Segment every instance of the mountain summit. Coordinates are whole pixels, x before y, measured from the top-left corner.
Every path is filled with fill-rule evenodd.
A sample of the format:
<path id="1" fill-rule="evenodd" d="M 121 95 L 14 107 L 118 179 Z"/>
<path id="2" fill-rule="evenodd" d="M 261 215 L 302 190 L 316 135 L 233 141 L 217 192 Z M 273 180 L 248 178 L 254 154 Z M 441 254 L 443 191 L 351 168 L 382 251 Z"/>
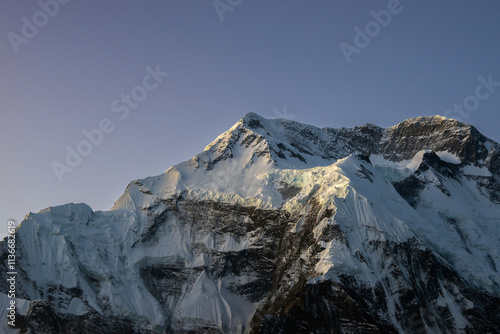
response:
<path id="1" fill-rule="evenodd" d="M 18 329 L 11 329 L 5 320 L 0 326 L 6 333 L 374 333 L 489 333 L 500 332 L 500 145 L 482 135 L 475 127 L 439 116 L 413 118 L 387 129 L 368 124 L 353 128 L 322 128 L 282 119 L 267 119 L 250 112 L 193 158 L 172 167 L 163 174 L 131 182 L 110 211 L 94 211 L 86 204 L 68 204 L 29 214 L 16 231 L 17 266 L 16 295 Z M 0 247 L 5 264 L 1 270 L 7 276 L 8 243 L 3 241 Z M 9 296 L 0 292 L 1 305 L 10 305 Z M 9 291 L 8 281 L 1 281 L 2 291 Z M 6 306 L 0 313 L 6 319 Z"/>

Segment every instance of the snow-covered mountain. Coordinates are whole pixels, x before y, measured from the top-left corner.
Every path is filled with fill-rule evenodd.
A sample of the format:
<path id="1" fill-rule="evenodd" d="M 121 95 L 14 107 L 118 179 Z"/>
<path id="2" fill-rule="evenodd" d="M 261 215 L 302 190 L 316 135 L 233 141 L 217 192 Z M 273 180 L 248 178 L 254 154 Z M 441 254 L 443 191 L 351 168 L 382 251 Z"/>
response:
<path id="1" fill-rule="evenodd" d="M 438 116 L 409 119 L 387 130 L 370 124 L 350 129 L 319 128 L 283 119 L 266 119 L 251 112 L 207 146 L 202 153 L 167 170 L 161 175 L 131 182 L 110 211 L 94 211 L 86 204 L 68 204 L 29 214 L 16 231 L 17 268 L 16 295 L 19 329 L 11 329 L 4 320 L 0 328 L 5 333 L 395 333 L 500 333 L 500 145 L 480 134 L 473 126 Z M 0 292 L 2 320 L 6 319 L 9 296 Z M 4 265 L 0 270 L 7 277 L 7 241 L 0 244 Z M 1 280 L 1 292 L 8 291 L 8 281 Z"/>

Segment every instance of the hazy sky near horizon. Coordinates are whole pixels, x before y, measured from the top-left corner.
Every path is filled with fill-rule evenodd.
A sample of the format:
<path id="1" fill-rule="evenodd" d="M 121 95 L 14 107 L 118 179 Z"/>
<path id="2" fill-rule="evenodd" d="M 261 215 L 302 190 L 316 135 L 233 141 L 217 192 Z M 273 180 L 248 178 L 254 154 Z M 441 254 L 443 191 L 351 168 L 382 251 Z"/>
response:
<path id="1" fill-rule="evenodd" d="M 70 202 L 85 202 L 95 210 L 108 210 L 132 180 L 162 173 L 171 166 L 192 157 L 249 111 L 269 118 L 283 116 L 321 127 L 350 127 L 367 123 L 388 127 L 408 118 L 424 115 L 443 115 L 451 107 L 448 117 L 460 117 L 494 140 L 499 141 L 500 67 L 500 1 L 433 0 L 369 1 L 238 0 L 202 1 L 58 0 L 0 2 L 0 119 L 1 161 L 0 228 L 6 228 L 9 217 L 20 221 L 27 213 Z M 65 164 L 68 148 L 88 153 L 59 179 L 53 169 L 54 162 Z M 95 145 L 86 148 L 84 130 L 94 134 Z M 453 111 L 453 104 L 465 104 L 470 111 Z M 105 132 L 101 138 L 91 130 L 100 128 Z"/>

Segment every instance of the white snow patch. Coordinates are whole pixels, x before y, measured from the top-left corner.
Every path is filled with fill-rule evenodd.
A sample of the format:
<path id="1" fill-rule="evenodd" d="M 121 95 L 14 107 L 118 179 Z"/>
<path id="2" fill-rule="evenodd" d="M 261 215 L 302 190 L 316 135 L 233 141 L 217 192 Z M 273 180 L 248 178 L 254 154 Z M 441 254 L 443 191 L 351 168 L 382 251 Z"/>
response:
<path id="1" fill-rule="evenodd" d="M 189 291 L 184 296 L 177 307 L 176 314 L 181 321 L 185 320 L 189 322 L 197 321 L 201 323 L 205 323 L 215 325 L 221 329 L 225 329 L 232 333 L 240 333 L 250 317 L 249 317 L 255 310 L 255 305 L 250 303 L 226 290 L 221 280 L 213 281 L 208 274 L 204 270 L 200 275 Z"/>
<path id="2" fill-rule="evenodd" d="M 74 297 L 71 301 L 65 313 L 74 314 L 80 316 L 88 312 L 88 309 L 80 298 Z"/>
<path id="3" fill-rule="evenodd" d="M 372 154 L 369 159 L 372 164 L 377 167 L 388 168 L 409 169 L 407 170 L 415 171 L 421 165 L 424 153 L 430 153 L 430 150 L 421 150 L 415 154 L 413 158 L 409 160 L 405 160 L 398 162 L 391 161 L 386 159 L 381 155 Z"/>
<path id="4" fill-rule="evenodd" d="M 461 164 L 461 162 L 460 158 L 456 155 L 448 151 L 440 151 L 435 153 L 437 154 L 441 160 L 449 163 L 456 164 Z"/>
<path id="5" fill-rule="evenodd" d="M 465 175 L 474 176 L 491 177 L 492 175 L 490 171 L 485 167 L 479 167 L 472 165 L 466 165 L 468 166 L 464 166 L 462 170 Z"/>
<path id="6" fill-rule="evenodd" d="M 249 248 L 248 241 L 249 240 L 242 240 L 238 241 L 231 235 L 227 237 L 227 238 L 220 250 L 222 252 L 234 252 L 243 250 Z"/>

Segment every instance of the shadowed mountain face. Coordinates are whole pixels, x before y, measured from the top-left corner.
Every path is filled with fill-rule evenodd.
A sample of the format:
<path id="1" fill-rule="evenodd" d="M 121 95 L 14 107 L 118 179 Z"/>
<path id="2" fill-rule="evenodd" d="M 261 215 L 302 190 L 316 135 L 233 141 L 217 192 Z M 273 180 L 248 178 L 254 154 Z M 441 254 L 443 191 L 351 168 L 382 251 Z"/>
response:
<path id="1" fill-rule="evenodd" d="M 85 204 L 68 204 L 29 214 L 16 232 L 17 275 L 16 280 L 17 328 L 10 328 L 5 320 L 0 325 L 0 331 L 12 333 L 238 333 L 494 333 L 500 330 L 500 145 L 481 135 L 474 127 L 438 116 L 409 119 L 387 130 L 370 124 L 350 129 L 321 128 L 281 119 L 267 120 L 251 112 L 206 147 L 203 152 L 157 176 L 131 182 L 110 211 L 94 211 Z M 5 265 L 0 269 L 6 277 L 8 245 L 4 240 L 0 246 Z M 10 303 L 7 294 L 0 293 L 2 305 Z M 1 291 L 8 291 L 7 281 L 0 281 Z M 0 315 L 6 320 L 6 306 Z"/>

